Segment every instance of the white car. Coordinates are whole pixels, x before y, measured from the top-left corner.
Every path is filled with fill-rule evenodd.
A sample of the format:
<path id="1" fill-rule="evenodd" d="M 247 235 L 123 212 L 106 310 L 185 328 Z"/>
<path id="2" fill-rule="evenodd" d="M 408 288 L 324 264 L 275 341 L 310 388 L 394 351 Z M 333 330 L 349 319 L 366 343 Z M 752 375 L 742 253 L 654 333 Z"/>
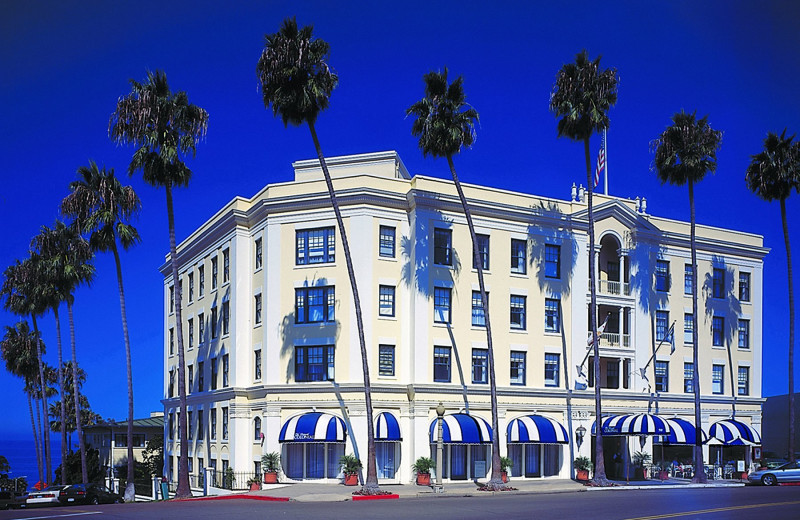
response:
<path id="1" fill-rule="evenodd" d="M 762 484 L 766 486 L 772 486 L 779 483 L 790 482 L 800 482 L 800 462 L 790 462 L 776 468 L 768 469 L 760 469 L 748 475 L 748 482 L 755 484 Z"/>
<path id="2" fill-rule="evenodd" d="M 60 505 L 59 498 L 60 492 L 67 486 L 59 485 L 53 485 L 41 491 L 34 491 L 29 494 L 26 503 L 26 507 L 37 506 Z"/>

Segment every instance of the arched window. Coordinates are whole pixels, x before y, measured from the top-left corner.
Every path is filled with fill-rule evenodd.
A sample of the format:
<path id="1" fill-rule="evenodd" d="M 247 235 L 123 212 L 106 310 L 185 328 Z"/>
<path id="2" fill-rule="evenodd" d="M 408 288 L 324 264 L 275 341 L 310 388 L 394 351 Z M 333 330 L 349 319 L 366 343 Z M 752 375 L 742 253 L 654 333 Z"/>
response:
<path id="1" fill-rule="evenodd" d="M 254 426 L 254 440 L 256 441 L 260 441 L 261 439 L 262 432 L 261 431 L 261 421 L 260 417 L 256 417 L 253 422 Z"/>

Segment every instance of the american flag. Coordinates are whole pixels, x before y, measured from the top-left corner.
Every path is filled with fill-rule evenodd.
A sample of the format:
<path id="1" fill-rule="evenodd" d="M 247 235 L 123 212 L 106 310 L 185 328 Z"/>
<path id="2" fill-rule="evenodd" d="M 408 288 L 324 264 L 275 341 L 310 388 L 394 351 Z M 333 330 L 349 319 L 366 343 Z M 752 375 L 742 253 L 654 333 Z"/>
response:
<path id="1" fill-rule="evenodd" d="M 594 187 L 597 187 L 600 181 L 600 174 L 605 168 L 605 136 L 603 136 L 600 149 L 598 155 L 594 183 Z"/>

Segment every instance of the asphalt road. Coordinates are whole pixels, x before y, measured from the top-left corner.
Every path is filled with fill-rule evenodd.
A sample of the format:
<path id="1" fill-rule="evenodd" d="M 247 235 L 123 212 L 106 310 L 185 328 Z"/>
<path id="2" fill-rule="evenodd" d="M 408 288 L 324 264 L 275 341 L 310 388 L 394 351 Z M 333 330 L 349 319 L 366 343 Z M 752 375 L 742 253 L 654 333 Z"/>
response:
<path id="1" fill-rule="evenodd" d="M 355 502 L 270 502 L 246 500 L 203 501 L 44 508 L 0 512 L 0 519 L 10 518 L 79 520 L 83 518 L 99 520 L 146 518 L 150 520 L 189 518 L 193 520 L 226 520 L 232 518 L 274 518 L 328 520 L 425 518 L 439 520 L 534 519 L 553 520 L 572 519 L 635 520 L 690 519 L 715 520 L 800 520 L 800 487 L 784 487 L 774 488 L 751 487 L 727 489 L 722 488 L 625 491 L 612 490 L 546 494 L 516 494 L 481 497 L 445 497 Z"/>

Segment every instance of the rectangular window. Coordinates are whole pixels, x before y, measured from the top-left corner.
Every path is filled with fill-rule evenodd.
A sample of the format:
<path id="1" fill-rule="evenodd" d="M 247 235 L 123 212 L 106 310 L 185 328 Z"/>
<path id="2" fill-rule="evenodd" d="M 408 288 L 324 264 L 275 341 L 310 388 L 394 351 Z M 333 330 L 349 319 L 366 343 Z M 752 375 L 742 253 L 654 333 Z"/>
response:
<path id="1" fill-rule="evenodd" d="M 379 316 L 388 316 L 390 317 L 395 316 L 395 286 L 381 285 L 379 287 Z"/>
<path id="2" fill-rule="evenodd" d="M 480 291 L 472 291 L 472 318 L 471 320 L 472 326 L 482 327 L 486 327 L 485 311 L 482 300 L 481 296 Z M 487 298 L 488 300 L 488 293 Z"/>
<path id="3" fill-rule="evenodd" d="M 379 256 L 390 258 L 395 258 L 395 228 L 387 226 L 380 226 L 379 235 Z"/>
<path id="4" fill-rule="evenodd" d="M 211 289 L 214 290 L 217 288 L 218 270 L 218 259 L 215 255 L 211 261 L 212 267 Z"/>
<path id="5" fill-rule="evenodd" d="M 189 290 L 188 295 L 188 302 L 192 302 L 194 298 L 194 274 L 189 272 L 188 277 L 188 286 Z"/>
<path id="6" fill-rule="evenodd" d="M 527 264 L 527 241 L 523 240 L 511 239 L 511 272 L 518 274 L 526 274 Z"/>
<path id="7" fill-rule="evenodd" d="M 218 366 L 216 358 L 211 358 L 211 390 L 216 390 L 218 386 Z"/>
<path id="8" fill-rule="evenodd" d="M 713 317 L 712 322 L 712 341 L 713 346 L 724 346 L 724 318 L 720 317 Z"/>
<path id="9" fill-rule="evenodd" d="M 684 294 L 690 295 L 692 294 L 693 278 L 694 278 L 693 274 L 693 270 L 691 264 L 685 264 L 684 281 Z"/>
<path id="10" fill-rule="evenodd" d="M 557 299 L 545 299 L 545 332 L 557 333 L 560 332 L 560 301 Z"/>
<path id="11" fill-rule="evenodd" d="M 694 364 L 690 362 L 684 362 L 684 393 L 693 393 Z"/>
<path id="12" fill-rule="evenodd" d="M 169 332 L 169 356 L 174 355 L 174 329 L 170 327 Z"/>
<path id="13" fill-rule="evenodd" d="M 295 308 L 295 323 L 312 323 L 331 322 L 335 321 L 335 288 L 332 286 L 324 287 L 308 287 L 295 289 L 295 295 L 296 299 Z"/>
<path id="14" fill-rule="evenodd" d="M 656 341 L 660 341 L 669 339 L 667 337 L 669 325 L 669 311 L 656 311 L 656 333 L 655 337 Z"/>
<path id="15" fill-rule="evenodd" d="M 228 438 L 228 407 L 222 407 L 222 440 L 227 442 Z"/>
<path id="16" fill-rule="evenodd" d="M 452 266 L 452 230 L 447 229 L 434 228 L 434 264 Z"/>
<path id="17" fill-rule="evenodd" d="M 545 244 L 545 277 L 558 279 L 560 276 L 560 246 L 557 245 Z"/>
<path id="18" fill-rule="evenodd" d="M 512 295 L 510 297 L 510 329 L 525 330 L 526 328 L 526 296 Z"/>
<path id="19" fill-rule="evenodd" d="M 296 231 L 296 265 L 306 265 L 322 263 L 331 263 L 335 261 L 335 227 L 301 230 Z"/>
<path id="20" fill-rule="evenodd" d="M 193 438 L 193 411 L 189 410 L 188 412 L 187 419 L 187 436 L 188 440 L 192 440 Z"/>
<path id="21" fill-rule="evenodd" d="M 392 345 L 379 345 L 379 376 L 395 376 L 395 347 Z"/>
<path id="22" fill-rule="evenodd" d="M 205 435 L 204 434 L 204 417 L 203 410 L 198 410 L 197 419 L 198 420 L 197 435 L 198 440 L 204 440 Z M 200 466 L 202 469 L 202 462 L 200 462 Z M 202 459 L 199 460 L 202 461 Z"/>
<path id="23" fill-rule="evenodd" d="M 694 341 L 693 333 L 694 329 L 694 319 L 693 314 L 689 313 L 684 313 L 684 344 L 692 345 Z"/>
<path id="24" fill-rule="evenodd" d="M 204 266 L 200 265 L 198 268 L 198 280 L 199 288 L 198 286 L 199 293 L 199 297 L 203 298 L 205 290 L 205 273 Z"/>
<path id="25" fill-rule="evenodd" d="M 263 239 L 259 238 L 255 240 L 255 256 L 254 261 L 255 265 L 255 269 L 260 269 L 262 266 L 262 240 Z"/>
<path id="26" fill-rule="evenodd" d="M 170 398 L 174 397 L 174 391 L 175 371 L 170 369 L 169 374 L 168 396 Z"/>
<path id="27" fill-rule="evenodd" d="M 434 287 L 434 322 L 439 323 L 451 323 L 451 288 Z"/>
<path id="28" fill-rule="evenodd" d="M 720 268 L 714 268 L 713 271 L 713 297 L 716 298 L 720 298 L 720 299 L 725 297 L 725 270 Z"/>
<path id="29" fill-rule="evenodd" d="M 230 253 L 229 249 L 223 249 L 223 283 L 229 282 L 230 278 Z"/>
<path id="30" fill-rule="evenodd" d="M 211 318 L 210 322 L 211 328 L 211 335 L 212 339 L 217 338 L 218 334 L 218 325 L 217 308 L 212 306 L 211 313 Z"/>
<path id="31" fill-rule="evenodd" d="M 526 385 L 526 353 L 519 351 L 511 351 L 510 356 L 510 383 L 513 385 Z"/>
<path id="32" fill-rule="evenodd" d="M 225 335 L 229 334 L 230 314 L 230 306 L 228 301 L 224 301 L 222 304 L 222 334 Z"/>
<path id="33" fill-rule="evenodd" d="M 188 365 L 188 378 L 187 393 L 191 393 L 192 391 L 193 384 L 194 378 L 193 369 L 193 365 L 189 364 L 191 365 Z"/>
<path id="34" fill-rule="evenodd" d="M 295 346 L 295 381 L 299 382 L 330 381 L 334 381 L 334 346 L 330 345 L 324 346 Z"/>
<path id="35" fill-rule="evenodd" d="M 168 435 L 169 440 L 174 440 L 175 429 L 174 416 L 174 415 L 171 411 L 169 414 Z M 102 444 L 105 446 L 105 443 Z"/>
<path id="36" fill-rule="evenodd" d="M 558 354 L 546 353 L 544 363 L 544 379 L 546 387 L 555 387 L 559 386 L 559 375 L 560 355 Z"/>
<path id="37" fill-rule="evenodd" d="M 656 392 L 668 392 L 668 362 L 662 361 L 655 361 L 655 388 Z"/>
<path id="38" fill-rule="evenodd" d="M 655 269 L 656 279 L 656 291 L 663 292 L 668 292 L 670 288 L 669 269 L 669 262 L 661 260 L 657 260 Z"/>
<path id="39" fill-rule="evenodd" d="M 194 347 L 194 323 L 192 318 L 191 318 L 189 319 L 188 320 L 188 348 L 191 349 Z"/>
<path id="40" fill-rule="evenodd" d="M 229 354 L 224 354 L 222 358 L 222 387 L 225 388 L 229 386 Z"/>
<path id="41" fill-rule="evenodd" d="M 739 367 L 738 370 L 738 390 L 737 388 L 738 395 L 745 396 L 749 395 L 749 367 Z"/>
<path id="42" fill-rule="evenodd" d="M 210 440 L 216 440 L 217 436 L 217 412 L 216 408 L 210 408 Z"/>
<path id="43" fill-rule="evenodd" d="M 205 391 L 204 382 L 204 363 L 205 362 L 202 361 L 198 362 L 198 391 L 201 392 Z"/>
<path id="44" fill-rule="evenodd" d="M 488 383 L 488 350 L 484 349 L 472 349 L 472 383 L 477 384 L 484 384 Z"/>
<path id="45" fill-rule="evenodd" d="M 434 347 L 434 361 L 433 365 L 434 373 L 434 382 L 451 382 L 451 347 Z"/>
<path id="46" fill-rule="evenodd" d="M 254 298 L 254 318 L 255 324 L 260 324 L 262 320 L 262 294 L 257 294 Z"/>
<path id="47" fill-rule="evenodd" d="M 751 276 L 750 273 L 740 272 L 739 275 L 739 300 L 743 302 L 750 302 L 750 280 Z"/>
<path id="48" fill-rule="evenodd" d="M 620 362 L 611 362 L 607 364 L 606 383 L 608 388 L 619 388 L 619 384 Z M 590 367 L 589 371 L 592 373 L 593 371 Z M 594 365 L 588 365 L 591 367 Z"/>
<path id="49" fill-rule="evenodd" d="M 739 319 L 738 322 L 738 347 L 744 349 L 750 349 L 750 320 Z"/>
<path id="50" fill-rule="evenodd" d="M 200 344 L 204 343 L 205 339 L 205 328 L 204 313 L 198 313 L 198 343 Z"/>
<path id="51" fill-rule="evenodd" d="M 489 260 L 489 235 L 476 234 L 477 248 L 478 255 L 481 262 L 481 266 L 483 270 L 488 270 L 490 265 Z M 477 269 L 477 265 L 475 259 L 475 252 L 473 249 L 473 269 Z"/>
<path id="52" fill-rule="evenodd" d="M 262 350 L 258 349 L 254 351 L 254 380 L 261 380 L 262 374 L 262 368 L 261 351 Z"/>
<path id="53" fill-rule="evenodd" d="M 174 313 L 174 303 L 175 297 L 174 290 L 174 286 L 170 286 L 169 291 L 169 310 L 170 314 Z"/>
<path id="54" fill-rule="evenodd" d="M 724 365 L 718 365 L 714 364 L 712 368 L 712 394 L 724 394 Z"/>

